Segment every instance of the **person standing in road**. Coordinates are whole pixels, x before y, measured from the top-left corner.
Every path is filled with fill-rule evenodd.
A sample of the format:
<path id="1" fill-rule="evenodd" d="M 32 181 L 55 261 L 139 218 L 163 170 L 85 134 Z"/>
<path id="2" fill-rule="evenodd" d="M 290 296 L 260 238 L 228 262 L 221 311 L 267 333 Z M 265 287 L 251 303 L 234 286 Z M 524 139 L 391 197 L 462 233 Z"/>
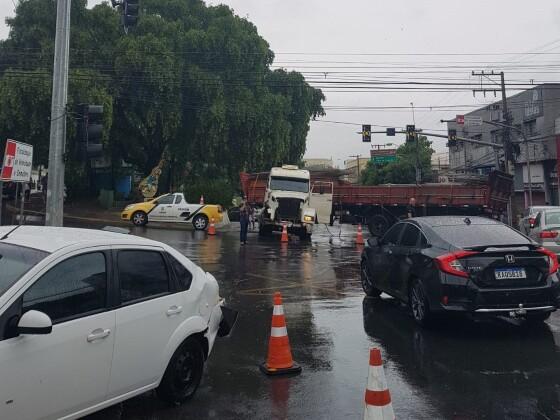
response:
<path id="1" fill-rule="evenodd" d="M 247 243 L 247 235 L 250 219 L 250 207 L 245 199 L 240 206 L 240 225 L 241 229 L 240 234 L 240 241 L 243 246 Z"/>
<path id="2" fill-rule="evenodd" d="M 416 208 L 415 210 L 416 204 L 416 199 L 413 197 L 412 196 L 409 200 L 409 204 L 407 207 L 407 218 L 412 218 L 416 216 Z"/>

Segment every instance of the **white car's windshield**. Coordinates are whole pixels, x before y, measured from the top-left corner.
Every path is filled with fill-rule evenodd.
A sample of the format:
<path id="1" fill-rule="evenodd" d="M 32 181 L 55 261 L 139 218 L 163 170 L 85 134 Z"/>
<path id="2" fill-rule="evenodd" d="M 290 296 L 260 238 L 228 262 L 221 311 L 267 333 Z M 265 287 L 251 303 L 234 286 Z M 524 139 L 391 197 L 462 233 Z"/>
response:
<path id="1" fill-rule="evenodd" d="M 290 191 L 306 193 L 309 191 L 309 180 L 303 179 L 284 177 L 272 177 L 270 183 L 270 190 Z"/>
<path id="2" fill-rule="evenodd" d="M 0 242 L 0 297 L 24 274 L 31 268 L 48 255 L 48 253 L 33 249 L 4 243 Z"/>

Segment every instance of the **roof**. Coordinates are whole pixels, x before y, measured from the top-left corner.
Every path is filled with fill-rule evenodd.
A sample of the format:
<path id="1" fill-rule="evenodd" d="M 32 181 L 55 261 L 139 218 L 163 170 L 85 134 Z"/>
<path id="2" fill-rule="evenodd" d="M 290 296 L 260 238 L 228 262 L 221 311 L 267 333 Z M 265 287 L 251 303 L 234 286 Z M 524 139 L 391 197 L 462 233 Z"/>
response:
<path id="1" fill-rule="evenodd" d="M 0 242 L 29 247 L 51 253 L 55 252 L 63 248 L 78 245 L 83 246 L 94 245 L 121 244 L 158 245 L 158 243 L 147 239 L 136 236 L 99 230 L 58 227 L 30 226 L 20 226 L 15 230 L 5 239 Z M 0 226 L 0 237 L 1 237 L 16 227 L 14 226 Z"/>
<path id="2" fill-rule="evenodd" d="M 300 169 L 291 169 L 275 167 L 271 169 L 270 175 L 273 176 L 292 178 L 310 179 L 310 175 L 309 171 Z"/>
<path id="3" fill-rule="evenodd" d="M 444 226 L 456 226 L 465 225 L 465 219 L 469 219 L 472 225 L 490 225 L 501 224 L 498 221 L 488 218 L 476 216 L 429 216 L 425 217 L 418 217 L 411 219 L 417 221 L 418 223 L 427 225 L 431 227 Z"/>

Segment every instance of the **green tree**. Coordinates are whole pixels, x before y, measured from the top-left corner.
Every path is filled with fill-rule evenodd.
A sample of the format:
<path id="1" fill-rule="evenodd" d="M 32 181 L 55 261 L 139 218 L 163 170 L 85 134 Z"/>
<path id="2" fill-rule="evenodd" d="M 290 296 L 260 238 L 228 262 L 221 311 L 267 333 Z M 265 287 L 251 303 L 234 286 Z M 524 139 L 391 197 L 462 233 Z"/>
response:
<path id="1" fill-rule="evenodd" d="M 309 86 L 301 74 L 270 69 L 275 56 L 252 22 L 238 16 L 227 6 L 207 6 L 202 0 L 143 0 L 139 24 L 126 36 L 120 27 L 118 12 L 105 3 L 87 10 L 85 0 L 72 0 L 69 103 L 67 148 L 71 153 L 77 139 L 75 105 L 82 103 L 101 103 L 105 105 L 106 122 L 104 140 L 114 167 L 119 168 L 123 161 L 132 164 L 139 173 L 146 174 L 157 164 L 166 149 L 171 159 L 164 175 L 171 180 L 163 185 L 187 185 L 190 179 L 215 179 L 237 186 L 239 171 L 265 170 L 276 164 L 298 162 L 303 155 L 311 118 L 325 114 L 321 105 L 324 98 L 322 92 Z M 7 20 L 10 30 L 9 37 L 0 44 L 0 134 L 35 144 L 38 163 L 46 163 L 48 158 L 49 120 L 56 4 L 50 0 L 23 0 L 18 3 L 15 16 Z M 79 172 L 70 161 L 68 167 Z"/>
<path id="2" fill-rule="evenodd" d="M 424 136 L 419 136 L 418 149 L 416 142 L 405 143 L 397 148 L 397 161 L 380 165 L 369 162 L 361 177 L 361 183 L 365 185 L 394 184 L 411 184 L 416 182 L 416 175 L 415 173 L 417 154 L 418 153 L 423 182 L 429 180 L 431 175 L 431 158 L 434 151 L 431 146 L 432 143 Z"/>

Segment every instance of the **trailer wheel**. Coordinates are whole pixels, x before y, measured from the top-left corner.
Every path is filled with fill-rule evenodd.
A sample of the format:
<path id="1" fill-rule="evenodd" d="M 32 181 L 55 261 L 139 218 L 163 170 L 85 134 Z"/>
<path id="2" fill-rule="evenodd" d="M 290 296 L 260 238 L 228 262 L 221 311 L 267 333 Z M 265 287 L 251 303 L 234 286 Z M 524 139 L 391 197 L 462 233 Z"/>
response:
<path id="1" fill-rule="evenodd" d="M 329 222 L 329 226 L 331 226 L 331 228 L 334 224 L 334 216 L 332 213 L 330 216 Z"/>
<path id="2" fill-rule="evenodd" d="M 385 216 L 381 215 L 373 215 L 368 220 L 368 226 L 370 233 L 374 236 L 382 236 L 388 229 L 391 225 L 389 221 Z"/>

